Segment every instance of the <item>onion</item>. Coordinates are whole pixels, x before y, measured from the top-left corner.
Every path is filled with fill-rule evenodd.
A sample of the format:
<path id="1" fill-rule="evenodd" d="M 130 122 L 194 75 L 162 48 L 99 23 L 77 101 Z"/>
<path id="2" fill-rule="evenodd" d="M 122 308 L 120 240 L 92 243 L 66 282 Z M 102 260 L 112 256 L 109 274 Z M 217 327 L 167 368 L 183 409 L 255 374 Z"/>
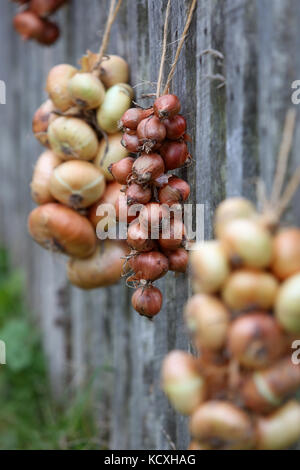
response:
<path id="1" fill-rule="evenodd" d="M 77 73 L 68 81 L 68 90 L 72 98 L 74 104 L 80 107 L 88 109 L 93 109 L 99 107 L 102 103 L 104 99 L 105 95 L 105 89 L 102 83 L 96 76 L 91 73 Z"/>
<path id="2" fill-rule="evenodd" d="M 200 374 L 196 359 L 189 354 L 183 351 L 174 350 L 167 355 L 163 362 L 162 369 L 162 388 L 173 406 L 179 413 L 189 415 L 195 411 L 199 405 L 203 402 L 206 396 L 206 388 L 204 379 Z"/>
<path id="3" fill-rule="evenodd" d="M 238 197 L 233 197 L 225 200 L 219 205 L 215 213 L 214 227 L 215 233 L 218 238 L 221 238 L 223 230 L 227 223 L 233 220 L 243 218 L 251 218 L 256 216 L 257 214 L 256 210 L 253 204 L 248 200 L 244 198 Z"/>
<path id="4" fill-rule="evenodd" d="M 151 200 L 152 196 L 152 191 L 150 187 L 143 188 L 142 186 L 136 183 L 133 183 L 128 186 L 126 190 L 127 202 L 129 205 L 136 204 L 145 204 L 149 202 Z"/>
<path id="5" fill-rule="evenodd" d="M 187 200 L 189 196 L 190 192 L 190 187 L 188 183 L 182 179 L 175 176 L 172 176 L 168 181 L 168 183 L 159 190 L 158 196 L 160 203 L 169 205 L 170 206 L 177 203 L 181 203 Z"/>
<path id="6" fill-rule="evenodd" d="M 165 206 L 157 203 L 151 202 L 142 207 L 140 212 L 139 219 L 140 224 L 145 233 L 149 233 L 156 234 L 158 239 L 158 234 L 160 230 L 162 222 L 162 219 L 168 217 L 168 212 Z"/>
<path id="7" fill-rule="evenodd" d="M 259 369 L 264 368 L 268 366 L 282 354 L 285 345 L 282 332 L 276 320 L 271 316 L 264 313 L 256 312 L 237 318 L 230 326 L 228 337 L 228 347 L 230 352 L 239 363 L 246 368 Z"/>
<path id="8" fill-rule="evenodd" d="M 53 102 L 50 100 L 48 100 L 42 104 L 35 113 L 33 118 L 32 125 L 32 130 L 37 140 L 44 146 L 49 147 L 48 135 L 47 133 L 49 124 L 57 117 L 52 113 L 55 109 Z"/>
<path id="9" fill-rule="evenodd" d="M 56 168 L 53 173 L 50 182 L 50 190 L 53 197 L 62 203 L 76 209 L 89 207 L 102 196 L 105 190 L 105 178 L 101 171 L 92 164 L 85 161 L 80 161 L 73 160 L 63 163 Z"/>
<path id="10" fill-rule="evenodd" d="M 104 174 L 107 181 L 113 181 L 114 178 L 109 170 L 110 166 L 128 156 L 128 151 L 121 145 L 121 141 L 122 133 L 116 133 L 116 134 L 108 136 L 108 140 L 103 139 L 100 143 L 98 152 L 94 160 L 94 164 L 102 170 Z"/>
<path id="11" fill-rule="evenodd" d="M 90 289 L 109 286 L 118 282 L 121 277 L 124 263 L 124 259 L 128 253 L 128 248 L 124 242 L 113 240 L 105 240 L 104 242 L 100 243 L 95 252 L 91 257 L 84 259 L 73 258 L 69 260 L 67 267 L 68 278 L 72 284 L 84 289 Z"/>
<path id="12" fill-rule="evenodd" d="M 151 152 L 154 148 L 158 148 L 156 144 L 160 144 L 164 140 L 166 136 L 166 129 L 163 123 L 155 116 L 153 115 L 143 120 L 138 124 L 137 131 L 137 135 L 139 139 L 140 143 L 142 147 L 146 152 Z"/>
<path id="13" fill-rule="evenodd" d="M 29 232 L 35 241 L 47 249 L 60 252 L 74 257 L 85 258 L 89 256 L 95 251 L 96 243 L 96 237 L 95 232 L 91 224 L 86 218 L 69 208 L 56 203 L 48 203 L 33 210 L 30 214 L 28 220 L 28 226 Z"/>
<path id="14" fill-rule="evenodd" d="M 300 230 L 296 228 L 289 228 L 283 230 L 276 235 L 274 239 L 273 246 L 273 251 L 274 255 L 271 267 L 274 273 L 280 280 L 284 280 L 293 275 L 300 272 Z"/>
<path id="15" fill-rule="evenodd" d="M 43 153 L 39 158 L 35 166 L 32 179 L 31 186 L 31 195 L 33 200 L 38 204 L 43 204 L 55 201 L 50 191 L 50 181 L 54 170 L 61 162 L 60 158 L 52 152 L 48 150 Z"/>
<path id="16" fill-rule="evenodd" d="M 97 121 L 100 128 L 106 132 L 110 134 L 116 133 L 118 130 L 118 125 L 119 121 L 124 113 L 130 106 L 133 95 L 133 90 L 128 84 L 122 83 L 113 86 L 107 90 L 104 100 L 101 106 L 97 112 Z"/>
<path id="17" fill-rule="evenodd" d="M 242 389 L 242 395 L 245 405 L 250 409 L 259 413 L 267 413 L 281 404 L 283 399 L 297 390 L 300 385 L 300 366 L 293 364 L 290 356 L 288 356 L 265 370 L 254 372 L 245 382 Z"/>
<path id="18" fill-rule="evenodd" d="M 300 406 L 299 402 L 295 400 L 291 400 L 271 415 L 265 418 L 259 417 L 257 421 L 256 431 L 258 438 L 257 448 L 265 450 L 279 450 L 288 448 L 298 441 L 300 437 Z"/>
<path id="19" fill-rule="evenodd" d="M 98 139 L 94 130 L 84 121 L 78 118 L 64 117 L 60 117 L 51 123 L 48 130 L 48 134 L 50 145 L 53 151 L 64 160 L 68 160 L 77 158 L 84 160 L 92 160 L 96 155 L 98 148 Z"/>
<path id="20" fill-rule="evenodd" d="M 65 3 L 66 3 L 66 0 L 30 0 L 30 10 L 34 12 L 36 14 L 41 17 L 45 17 L 53 13 L 57 10 Z"/>
<path id="21" fill-rule="evenodd" d="M 195 439 L 205 443 L 210 444 L 215 448 L 238 450 L 249 449 L 253 448 L 255 441 L 255 437 L 251 421 L 245 412 L 229 402 L 221 401 L 210 401 L 203 404 L 192 414 L 190 422 L 190 430 L 192 435 Z"/>
<path id="22" fill-rule="evenodd" d="M 129 152 L 136 153 L 140 151 L 140 144 L 138 136 L 135 134 L 124 133 L 121 142 L 122 146 L 126 148 Z"/>
<path id="23" fill-rule="evenodd" d="M 274 305 L 278 290 L 278 283 L 275 277 L 270 273 L 253 270 L 243 269 L 232 272 L 222 290 L 222 298 L 228 307 L 235 311 L 239 311 L 252 308 L 256 308 L 268 310 Z"/>
<path id="24" fill-rule="evenodd" d="M 212 447 L 206 444 L 200 443 L 197 441 L 194 440 L 190 442 L 188 449 L 190 451 L 199 450 L 212 450 Z"/>
<path id="25" fill-rule="evenodd" d="M 117 84 L 122 83 L 127 83 L 129 78 L 129 70 L 127 62 L 121 57 L 116 55 L 107 55 L 101 63 L 100 73 L 100 77 L 102 82 L 107 89 Z"/>
<path id="26" fill-rule="evenodd" d="M 229 365 L 227 356 L 225 350 L 217 350 L 219 351 L 203 348 L 202 344 L 196 344 L 196 347 L 201 356 L 197 359 L 201 373 L 205 379 L 207 387 L 207 397 L 210 399 L 222 399 L 228 395 L 229 373 Z"/>
<path id="27" fill-rule="evenodd" d="M 230 271 L 230 267 L 224 250 L 222 244 L 218 241 L 206 241 L 195 244 L 190 252 L 190 262 L 197 292 L 211 293 L 215 293 L 221 289 L 229 275 Z"/>
<path id="28" fill-rule="evenodd" d="M 141 227 L 137 218 L 128 226 L 127 241 L 128 245 L 134 250 L 141 252 L 148 252 L 154 249 L 155 243 L 153 240 L 149 239 L 147 235 Z"/>
<path id="29" fill-rule="evenodd" d="M 136 159 L 133 165 L 132 171 L 134 176 L 139 184 L 147 183 L 154 180 L 163 174 L 165 170 L 164 164 L 163 160 L 160 155 L 156 153 L 151 153 L 147 154 L 142 152 L 141 156 Z"/>
<path id="30" fill-rule="evenodd" d="M 167 94 L 162 96 L 161 96 L 156 99 L 153 107 L 155 115 L 156 115 L 161 119 L 171 118 L 180 112 L 181 106 L 180 102 L 177 96 L 172 94 Z"/>
<path id="31" fill-rule="evenodd" d="M 269 232 L 261 226 L 256 221 L 248 219 L 236 219 L 227 223 L 223 230 L 220 238 L 228 255 L 236 264 L 240 264 L 246 267 L 262 269 L 268 267 L 272 260 L 272 254 L 273 250 L 272 243 L 272 238 Z"/>
<path id="32" fill-rule="evenodd" d="M 51 22 L 47 20 L 43 20 L 44 22 L 44 28 L 41 35 L 37 38 L 37 41 L 41 44 L 46 45 L 50 45 L 56 42 L 60 34 L 60 30 L 58 26 L 53 22 Z"/>
<path id="33" fill-rule="evenodd" d="M 25 40 L 32 39 L 36 39 L 43 34 L 44 25 L 44 21 L 40 18 L 34 13 L 28 10 L 16 14 L 13 20 L 13 24 L 15 29 L 21 36 Z"/>
<path id="34" fill-rule="evenodd" d="M 130 108 L 124 113 L 120 121 L 120 128 L 125 131 L 127 130 L 125 129 L 136 130 L 137 128 L 139 123 L 144 119 L 150 116 L 153 112 L 153 108 L 144 109 L 142 108 Z"/>
<path id="35" fill-rule="evenodd" d="M 151 286 L 142 287 L 138 288 L 134 293 L 132 297 L 132 304 L 134 308 L 140 315 L 145 316 L 151 318 L 159 313 L 161 309 L 162 305 L 162 295 L 161 291 L 157 288 L 150 285 Z"/>
<path id="36" fill-rule="evenodd" d="M 184 141 L 170 141 L 166 140 L 163 144 L 160 149 L 160 153 L 163 158 L 165 165 L 167 171 L 175 169 L 180 167 L 188 160 L 189 156 L 187 145 Z"/>
<path id="37" fill-rule="evenodd" d="M 105 191 L 103 195 L 100 200 L 95 202 L 90 208 L 88 217 L 92 224 L 96 228 L 99 222 L 105 217 L 108 217 L 105 214 L 101 215 L 97 215 L 97 209 L 103 204 L 109 204 L 114 207 L 118 198 L 120 194 L 120 190 L 122 186 L 116 182 L 111 183 L 107 184 Z M 108 226 L 115 221 L 115 216 L 112 221 L 108 222 Z"/>
<path id="38" fill-rule="evenodd" d="M 159 244 L 162 250 L 176 250 L 181 247 L 185 238 L 185 227 L 182 221 L 177 218 L 173 218 L 175 219 L 170 220 L 170 226 L 162 227 L 162 231 L 161 235 L 159 239 Z"/>
<path id="39" fill-rule="evenodd" d="M 130 211 L 130 206 L 128 206 L 127 201 L 127 196 L 122 192 L 120 192 L 119 196 L 115 204 L 116 216 L 118 221 L 125 223 L 130 223 L 137 218 L 138 214 L 133 215 L 129 215 Z"/>
<path id="40" fill-rule="evenodd" d="M 169 263 L 169 270 L 172 271 L 184 273 L 186 272 L 188 264 L 188 255 L 187 251 L 183 248 L 179 248 L 175 250 L 168 250 L 163 253 L 168 257 Z"/>
<path id="41" fill-rule="evenodd" d="M 127 184 L 128 180 L 132 173 L 132 167 L 134 162 L 134 158 L 130 157 L 126 157 L 116 162 L 111 164 L 108 168 L 109 171 L 115 180 L 119 183 L 125 185 Z"/>
<path id="42" fill-rule="evenodd" d="M 68 90 L 68 81 L 79 71 L 74 67 L 67 64 L 61 64 L 56 66 L 51 69 L 48 75 L 46 89 L 51 99 L 56 107 L 61 111 L 65 111 L 72 106 L 72 98 Z"/>
<path id="43" fill-rule="evenodd" d="M 280 286 L 278 294 L 276 301 L 275 310 L 276 317 L 279 322 L 284 329 L 289 332 L 294 333 L 300 333 L 300 274 L 296 274 L 288 279 Z"/>
<path id="44" fill-rule="evenodd" d="M 166 129 L 166 137 L 171 140 L 177 140 L 183 136 L 185 134 L 186 130 L 186 122 L 185 118 L 181 115 L 177 115 L 172 118 L 164 120 L 164 125 Z"/>
<path id="45" fill-rule="evenodd" d="M 184 315 L 187 326 L 190 332 L 194 335 L 197 345 L 212 350 L 217 350 L 224 346 L 227 336 L 229 326 L 230 316 L 225 306 L 216 298 L 212 296 L 201 294 L 197 294 L 190 299 L 186 305 Z"/>
<path id="46" fill-rule="evenodd" d="M 157 251 L 152 251 L 148 252 L 142 253 L 131 257 L 129 261 L 129 265 L 133 272 L 134 272 L 133 277 L 135 280 L 139 280 L 154 281 L 164 276 L 168 271 L 169 263 L 167 257 L 161 253 Z"/>

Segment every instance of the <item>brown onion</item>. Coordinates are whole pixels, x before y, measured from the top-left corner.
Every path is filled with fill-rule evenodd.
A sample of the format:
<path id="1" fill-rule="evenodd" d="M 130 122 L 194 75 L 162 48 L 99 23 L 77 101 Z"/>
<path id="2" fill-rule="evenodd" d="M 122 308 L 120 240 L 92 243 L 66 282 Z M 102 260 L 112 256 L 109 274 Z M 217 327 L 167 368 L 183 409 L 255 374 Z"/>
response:
<path id="1" fill-rule="evenodd" d="M 189 196 L 190 192 L 190 187 L 188 183 L 182 179 L 175 176 L 172 176 L 168 181 L 168 183 L 159 190 L 158 196 L 160 203 L 169 205 L 170 206 L 177 203 L 181 203 L 187 200 Z"/>
<path id="2" fill-rule="evenodd" d="M 170 227 L 162 227 L 162 231 L 161 235 L 159 239 L 159 244 L 162 250 L 176 250 L 181 247 L 185 238 L 185 227 L 182 221 L 177 218 L 173 218 L 175 219 L 170 220 Z"/>
<path id="3" fill-rule="evenodd" d="M 148 236 L 142 228 L 139 223 L 138 219 L 136 219 L 128 226 L 127 241 L 128 245 L 134 250 L 141 252 L 148 252 L 154 249 L 155 245 L 154 241 L 148 238 Z"/>
<path id="4" fill-rule="evenodd" d="M 127 63 L 122 57 L 115 55 L 108 55 L 101 61 L 100 72 L 100 77 L 102 82 L 107 89 L 115 85 L 120 83 L 124 83 L 128 82 L 129 76 L 129 68 Z"/>
<path id="5" fill-rule="evenodd" d="M 43 153 L 39 158 L 35 166 L 32 179 L 31 186 L 31 195 L 33 200 L 38 204 L 44 204 L 55 200 L 50 190 L 50 181 L 55 168 L 62 163 L 60 158 L 51 151 L 49 150 Z"/>
<path id="6" fill-rule="evenodd" d="M 60 111 L 65 111 L 73 105 L 72 98 L 68 90 L 68 82 L 78 71 L 76 68 L 68 64 L 61 64 L 56 66 L 51 69 L 48 75 L 46 89 L 50 97 L 54 104 Z"/>
<path id="7" fill-rule="evenodd" d="M 109 171 L 114 178 L 117 182 L 123 185 L 126 185 L 128 181 L 129 176 L 132 174 L 132 167 L 134 162 L 134 158 L 132 157 L 126 157 L 116 162 L 111 164 L 108 168 Z"/>
<path id="8" fill-rule="evenodd" d="M 50 100 L 45 101 L 37 110 L 34 115 L 32 123 L 32 130 L 37 140 L 44 146 L 49 147 L 49 142 L 47 133 L 49 124 L 57 117 L 52 113 L 55 109 L 53 102 Z"/>
<path id="9" fill-rule="evenodd" d="M 246 269 L 241 269 L 233 272 L 229 277 L 222 290 L 222 297 L 227 306 L 233 310 L 238 311 L 253 308 L 265 309 L 268 310 L 274 305 L 278 290 L 278 283 L 275 277 L 271 273 Z"/>
<path id="10" fill-rule="evenodd" d="M 180 112 L 181 106 L 180 102 L 177 96 L 172 94 L 167 94 L 157 98 L 154 103 L 153 110 L 154 108 L 154 113 L 161 119 L 171 118 Z"/>
<path id="11" fill-rule="evenodd" d="M 157 288 L 150 285 L 151 286 L 142 287 L 138 288 L 134 293 L 132 297 L 132 304 L 134 308 L 140 315 L 145 316 L 151 318 L 159 313 L 161 309 L 162 305 L 162 295 L 161 291 Z"/>
<path id="12" fill-rule="evenodd" d="M 280 280 L 284 280 L 293 275 L 300 272 L 300 230 L 297 228 L 288 228 L 280 231 L 275 237 L 273 243 L 273 258 L 271 267 L 273 272 Z"/>
<path id="13" fill-rule="evenodd" d="M 164 160 L 165 168 L 167 171 L 179 168 L 188 160 L 189 156 L 187 145 L 185 142 L 175 141 L 170 141 L 166 140 L 162 145 L 160 149 L 160 153 Z"/>
<path id="14" fill-rule="evenodd" d="M 195 411 L 199 405 L 203 402 L 206 396 L 206 389 L 205 382 L 199 371 L 196 359 L 186 352 L 174 350 L 165 357 L 162 367 L 162 388 L 173 406 L 179 413 L 189 415 Z"/>
<path id="15" fill-rule="evenodd" d="M 43 20 L 44 22 L 44 28 L 41 35 L 37 38 L 37 41 L 41 44 L 46 45 L 50 45 L 56 42 L 60 34 L 60 30 L 58 26 L 53 22 L 51 22 L 47 20 Z"/>
<path id="16" fill-rule="evenodd" d="M 145 233 L 150 233 L 152 230 L 152 233 L 156 232 L 158 236 L 160 228 L 161 230 L 162 219 L 168 216 L 168 212 L 166 206 L 157 203 L 151 202 L 142 207 L 140 212 L 139 219 L 141 226 Z"/>
<path id="17" fill-rule="evenodd" d="M 228 347 L 230 352 L 241 365 L 247 368 L 258 369 L 267 367 L 281 355 L 285 346 L 282 332 L 274 317 L 264 313 L 256 312 L 240 317 L 233 321 L 230 327 L 228 337 Z"/>
<path id="18" fill-rule="evenodd" d="M 116 202 L 120 195 L 120 190 L 122 186 L 116 182 L 111 183 L 107 184 L 105 191 L 103 195 L 100 200 L 94 203 L 90 208 L 88 217 L 92 224 L 96 228 L 98 224 L 103 218 L 108 216 L 105 214 L 101 215 L 97 215 L 97 208 L 103 204 L 109 204 L 114 207 L 115 207 Z M 114 220 L 110 221 L 112 224 L 115 220 L 115 217 Z"/>
<path id="19" fill-rule="evenodd" d="M 36 39 L 43 34 L 44 25 L 44 21 L 38 16 L 33 12 L 27 10 L 16 14 L 13 20 L 13 24 L 15 29 L 21 36 L 25 40 L 32 39 Z"/>
<path id="20" fill-rule="evenodd" d="M 189 330 L 194 336 L 198 347 L 200 346 L 212 350 L 217 350 L 224 346 L 225 342 L 226 342 L 230 319 L 230 314 L 224 305 L 215 297 L 207 295 L 197 294 L 190 299 L 186 305 L 184 314 L 186 323 Z"/>
<path id="21" fill-rule="evenodd" d="M 122 192 L 120 192 L 119 196 L 115 204 L 116 216 L 118 221 L 125 223 L 125 222 L 130 223 L 137 218 L 138 214 L 133 215 L 129 215 L 130 213 L 130 206 L 128 206 L 127 201 L 127 196 Z"/>
<path id="22" fill-rule="evenodd" d="M 135 134 L 124 133 L 121 142 L 122 146 L 128 151 L 134 153 L 136 153 L 140 151 L 140 144 L 138 136 Z"/>
<path id="23" fill-rule="evenodd" d="M 168 271 L 169 263 L 168 258 L 161 253 L 157 251 L 151 251 L 149 252 L 141 253 L 137 255 L 131 257 L 129 261 L 129 265 L 133 272 L 133 278 L 137 280 L 141 280 L 154 281 L 164 276 Z"/>
<path id="24" fill-rule="evenodd" d="M 127 130 L 125 129 L 136 130 L 137 128 L 139 123 L 144 119 L 150 116 L 153 112 L 153 108 L 144 109 L 142 108 L 130 108 L 124 113 L 120 121 L 120 128 L 125 131 Z"/>
<path id="25" fill-rule="evenodd" d="M 207 397 L 210 399 L 221 399 L 228 396 L 229 374 L 229 362 L 225 350 L 217 350 L 219 351 L 204 348 L 199 340 L 199 343 L 195 345 L 199 353 L 198 362 L 201 373 L 204 377 L 207 385 Z"/>
<path id="26" fill-rule="evenodd" d="M 212 447 L 206 444 L 201 443 L 195 440 L 194 440 L 190 442 L 188 449 L 190 451 L 199 450 L 212 450 Z"/>
<path id="27" fill-rule="evenodd" d="M 287 332 L 294 333 L 300 333 L 300 274 L 296 274 L 292 276 L 280 285 L 276 301 L 275 310 L 275 314 L 277 319 L 281 325 Z"/>
<path id="28" fill-rule="evenodd" d="M 136 183 L 133 183 L 128 186 L 126 190 L 127 202 L 129 205 L 136 204 L 146 204 L 151 200 L 152 196 L 152 191 L 150 187 L 145 187 L 145 188 L 140 185 Z"/>
<path id="29" fill-rule="evenodd" d="M 105 240 L 104 242 L 100 243 L 95 252 L 91 257 L 85 259 L 71 258 L 68 263 L 67 268 L 68 279 L 69 279 L 71 283 L 83 289 L 90 289 L 109 286 L 118 282 L 121 277 L 124 264 L 124 259 L 128 253 L 128 248 L 125 242 L 114 240 Z"/>
<path id="30" fill-rule="evenodd" d="M 91 163 L 84 161 L 70 160 L 59 165 L 54 171 L 51 177 L 50 184 L 50 190 L 53 197 L 62 203 L 76 209 L 89 207 L 102 196 L 105 190 L 105 179 L 103 173 Z"/>
<path id="31" fill-rule="evenodd" d="M 256 210 L 252 202 L 244 198 L 238 197 L 232 197 L 234 198 L 229 198 L 220 203 L 216 210 L 215 215 L 214 227 L 216 235 L 219 239 L 222 235 L 223 230 L 227 223 L 233 220 L 243 218 L 251 218 L 256 216 L 257 214 Z"/>
<path id="32" fill-rule="evenodd" d="M 159 119 L 159 118 L 155 116 L 151 116 L 145 119 L 144 119 L 138 124 L 137 131 L 137 135 L 141 144 L 146 152 L 150 152 L 154 147 L 157 148 L 156 145 L 160 143 L 165 139 L 166 135 L 166 129 L 163 123 Z"/>
<path id="33" fill-rule="evenodd" d="M 251 421 L 247 414 L 239 408 L 229 402 L 221 401 L 210 401 L 201 405 L 193 414 L 190 421 L 190 430 L 192 435 L 195 439 L 205 443 L 210 444 L 215 448 L 226 449 L 240 450 L 253 448 L 255 441 L 255 436 Z"/>
<path id="34" fill-rule="evenodd" d="M 166 137 L 171 140 L 177 140 L 183 136 L 185 134 L 186 130 L 186 122 L 185 118 L 181 115 L 177 115 L 172 118 L 163 120 L 166 130 Z"/>
<path id="35" fill-rule="evenodd" d="M 168 257 L 169 263 L 169 270 L 171 271 L 185 273 L 187 269 L 188 263 L 188 255 L 187 251 L 183 248 L 179 248 L 175 250 L 170 250 L 164 251 L 164 254 Z"/>
<path id="36" fill-rule="evenodd" d="M 300 369 L 299 365 L 293 364 L 290 355 L 268 368 L 261 371 L 254 372 L 245 382 L 242 389 L 242 395 L 245 405 L 250 409 L 259 413 L 267 413 L 280 405 L 285 397 L 295 392 L 300 385 Z"/>
<path id="37" fill-rule="evenodd" d="M 37 14 L 37 15 L 41 17 L 45 17 L 53 13 L 57 10 L 64 4 L 66 3 L 66 0 L 30 0 L 30 4 L 29 6 L 30 10 Z"/>
<path id="38" fill-rule="evenodd" d="M 109 135 L 107 139 L 103 139 L 100 143 L 98 151 L 95 159 L 94 160 L 94 164 L 102 170 L 104 174 L 107 181 L 113 181 L 114 179 L 109 169 L 113 164 L 120 161 L 128 156 L 128 152 L 121 144 L 122 134 L 119 132 L 112 135 Z M 120 184 L 125 184 L 124 182 Z"/>
<path id="39" fill-rule="evenodd" d="M 160 155 L 156 153 L 151 153 L 147 154 L 142 152 L 141 156 L 136 159 L 133 165 L 133 175 L 136 179 L 139 184 L 147 183 L 154 180 L 163 174 L 165 170 L 164 164 L 163 160 Z"/>
<path id="40" fill-rule="evenodd" d="M 35 241 L 45 248 L 72 256 L 82 258 L 89 257 L 95 251 L 96 245 L 96 237 L 94 229 L 90 222 L 84 217 L 79 214 L 75 211 L 69 208 L 56 203 L 49 203 L 38 207 L 31 212 L 28 219 L 28 226 L 29 232 Z"/>

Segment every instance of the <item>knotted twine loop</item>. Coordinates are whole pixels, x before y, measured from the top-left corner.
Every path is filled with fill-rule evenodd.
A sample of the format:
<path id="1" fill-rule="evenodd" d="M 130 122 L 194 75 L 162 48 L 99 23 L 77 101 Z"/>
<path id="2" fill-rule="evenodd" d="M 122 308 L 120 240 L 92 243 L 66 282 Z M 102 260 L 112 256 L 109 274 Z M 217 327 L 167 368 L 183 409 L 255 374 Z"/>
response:
<path id="1" fill-rule="evenodd" d="M 187 18 L 184 29 L 180 38 L 173 63 L 172 63 L 170 71 L 162 94 L 168 93 L 171 81 L 172 81 L 182 48 L 188 32 L 193 16 L 194 11 L 196 6 L 197 0 L 192 0 L 192 1 Z M 164 66 L 165 66 L 165 60 L 167 48 L 167 42 L 168 28 L 171 0 L 168 0 L 166 11 L 164 26 L 163 41 L 161 59 L 158 78 L 157 84 L 156 97 L 159 97 L 161 94 Z"/>

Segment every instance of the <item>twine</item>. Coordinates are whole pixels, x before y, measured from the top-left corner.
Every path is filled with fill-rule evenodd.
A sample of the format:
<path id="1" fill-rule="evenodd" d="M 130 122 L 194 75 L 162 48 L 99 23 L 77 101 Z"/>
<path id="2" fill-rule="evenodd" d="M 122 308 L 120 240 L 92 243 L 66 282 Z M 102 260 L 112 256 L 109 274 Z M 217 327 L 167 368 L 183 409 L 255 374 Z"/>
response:
<path id="1" fill-rule="evenodd" d="M 101 45 L 99 50 L 97 63 L 94 68 L 95 69 L 100 65 L 104 56 L 109 42 L 111 30 L 113 24 L 116 18 L 118 12 L 122 3 L 122 0 L 118 0 L 118 2 L 115 1 L 117 0 L 111 0 L 110 5 L 107 21 L 106 23 L 102 41 Z"/>

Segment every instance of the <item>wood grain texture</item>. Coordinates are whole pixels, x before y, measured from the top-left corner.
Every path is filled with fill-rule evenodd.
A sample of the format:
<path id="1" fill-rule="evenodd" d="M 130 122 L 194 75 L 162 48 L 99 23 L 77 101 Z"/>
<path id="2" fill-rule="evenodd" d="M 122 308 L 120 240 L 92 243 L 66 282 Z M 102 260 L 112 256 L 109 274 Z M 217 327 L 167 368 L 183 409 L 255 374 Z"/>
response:
<path id="1" fill-rule="evenodd" d="M 85 293 L 66 284 L 65 260 L 42 250 L 33 243 L 27 234 L 26 217 L 33 205 L 30 199 L 29 186 L 34 164 L 42 150 L 31 134 L 31 118 L 35 110 L 46 97 L 44 87 L 48 70 L 56 64 L 65 62 L 75 64 L 87 49 L 98 50 L 110 0 L 74 0 L 56 15 L 62 29 L 62 38 L 53 48 L 42 48 L 33 43 L 23 43 L 10 26 L 16 6 L 9 2 L 1 2 L 0 31 L 0 78 L 7 83 L 7 105 L 0 105 L 0 131 L 1 137 L 0 170 L 1 195 L 0 202 L 0 238 L 13 252 L 15 264 L 23 266 L 27 276 L 27 298 L 42 329 L 53 390 L 58 398 L 65 400 L 72 391 L 91 383 L 99 431 L 99 445 L 105 445 L 112 449 L 170 449 L 173 445 L 179 450 L 188 446 L 187 420 L 174 412 L 160 389 L 160 368 L 163 357 L 173 348 L 192 350 L 182 319 L 182 308 L 191 290 L 186 276 L 170 274 L 158 283 L 165 295 L 162 313 L 152 322 L 138 316 L 130 306 L 131 291 L 121 284 L 108 289 Z M 212 218 L 216 205 L 227 195 L 245 195 L 255 201 L 257 177 L 261 177 L 270 189 L 286 109 L 291 105 L 291 82 L 300 78 L 300 6 L 298 0 L 198 0 L 198 5 L 172 84 L 172 90 L 180 96 L 192 141 L 190 148 L 195 164 L 177 173 L 191 183 L 191 202 L 204 204 L 204 238 L 212 237 Z M 131 82 L 135 87 L 137 102 L 149 104 L 141 94 L 155 92 L 160 58 L 166 0 L 124 0 L 112 32 L 109 51 L 124 56 L 131 66 Z M 165 78 L 183 28 L 190 1 L 172 0 Z M 298 120 L 289 174 L 299 165 L 300 128 Z M 300 224 L 299 193 L 286 217 L 289 222 Z M 226 76 L 226 87 L 218 88 L 220 82 L 209 77 L 217 74 Z M 209 53 L 203 54 L 206 49 L 216 49 L 225 55 L 223 61 Z"/>

